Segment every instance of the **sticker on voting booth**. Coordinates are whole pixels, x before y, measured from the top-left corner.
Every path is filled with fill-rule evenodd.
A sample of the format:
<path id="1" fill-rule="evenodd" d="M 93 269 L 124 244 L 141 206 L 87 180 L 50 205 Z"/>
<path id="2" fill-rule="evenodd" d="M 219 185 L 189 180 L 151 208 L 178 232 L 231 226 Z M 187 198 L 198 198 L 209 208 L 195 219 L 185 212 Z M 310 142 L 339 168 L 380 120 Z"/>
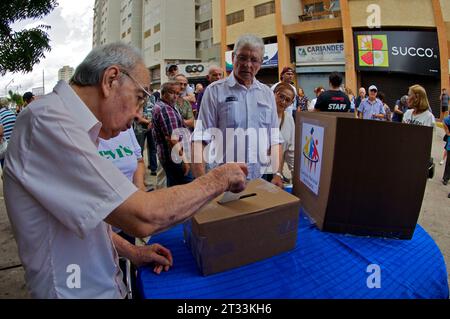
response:
<path id="1" fill-rule="evenodd" d="M 319 126 L 303 123 L 301 148 L 300 169 L 300 179 L 311 191 L 317 195 L 319 190 L 321 170 L 323 147 L 324 128 Z"/>

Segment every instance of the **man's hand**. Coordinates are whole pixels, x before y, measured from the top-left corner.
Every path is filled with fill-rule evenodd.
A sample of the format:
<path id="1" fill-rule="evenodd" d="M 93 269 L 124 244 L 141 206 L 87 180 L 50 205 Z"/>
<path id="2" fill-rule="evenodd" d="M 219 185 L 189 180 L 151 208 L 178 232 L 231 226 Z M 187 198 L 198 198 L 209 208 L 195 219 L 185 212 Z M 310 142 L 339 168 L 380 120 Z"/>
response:
<path id="1" fill-rule="evenodd" d="M 283 182 L 280 176 L 276 175 L 274 175 L 271 181 L 271 183 L 283 189 Z"/>
<path id="2" fill-rule="evenodd" d="M 160 274 L 163 270 L 168 271 L 173 265 L 173 260 L 171 252 L 166 248 L 159 244 L 153 244 L 148 246 L 136 246 L 136 252 L 131 261 L 136 267 L 140 267 L 147 264 L 154 264 L 154 269 L 153 269 L 156 274 Z"/>
<path id="3" fill-rule="evenodd" d="M 234 193 L 238 193 L 244 190 L 246 186 L 246 177 L 248 174 L 248 170 L 246 165 L 241 163 L 228 163 L 215 168 L 209 173 L 216 175 L 217 180 L 224 181 L 225 185 L 225 191 L 230 191 Z"/>

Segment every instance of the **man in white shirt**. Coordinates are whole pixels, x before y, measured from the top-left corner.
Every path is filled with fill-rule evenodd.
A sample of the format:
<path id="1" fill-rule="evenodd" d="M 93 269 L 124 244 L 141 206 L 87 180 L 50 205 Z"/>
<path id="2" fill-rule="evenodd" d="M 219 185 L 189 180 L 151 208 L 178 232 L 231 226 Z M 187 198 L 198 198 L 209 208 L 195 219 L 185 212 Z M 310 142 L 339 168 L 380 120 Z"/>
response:
<path id="1" fill-rule="evenodd" d="M 98 138 L 109 139 L 130 128 L 140 108 L 147 102 L 150 77 L 141 55 L 137 50 L 123 43 L 114 43 L 94 49 L 77 68 L 70 84 L 60 81 L 51 93 L 30 104 L 18 117 L 6 157 L 4 175 L 4 194 L 8 214 L 18 246 L 20 258 L 26 273 L 27 287 L 34 298 L 123 298 L 126 293 L 118 263 L 117 253 L 111 239 L 111 225 L 122 229 L 130 235 L 142 238 L 170 227 L 189 218 L 203 205 L 226 190 L 238 192 L 245 187 L 245 166 L 234 164 L 219 167 L 188 185 L 149 193 L 139 190 L 108 160 L 101 157 L 97 152 Z M 140 253 L 130 246 L 121 248 L 128 249 L 129 256 Z M 169 260 L 161 259 L 164 267 L 170 266 Z"/>
<path id="2" fill-rule="evenodd" d="M 192 170 L 195 177 L 205 175 L 204 147 L 209 144 L 215 151 L 215 157 L 206 162 L 220 164 L 230 162 L 238 162 L 245 161 L 249 168 L 249 179 L 255 179 L 267 174 L 273 174 L 272 183 L 278 186 L 282 187 L 281 147 L 282 139 L 279 133 L 278 120 L 274 95 L 272 91 L 265 85 L 258 81 L 255 77 L 261 66 L 263 60 L 264 46 L 263 40 L 253 35 L 242 35 L 236 42 L 233 53 L 233 72 L 228 78 L 211 83 L 205 90 L 202 103 L 208 107 L 201 108 L 192 139 L 194 147 Z M 270 159 L 264 158 L 270 154 Z"/>

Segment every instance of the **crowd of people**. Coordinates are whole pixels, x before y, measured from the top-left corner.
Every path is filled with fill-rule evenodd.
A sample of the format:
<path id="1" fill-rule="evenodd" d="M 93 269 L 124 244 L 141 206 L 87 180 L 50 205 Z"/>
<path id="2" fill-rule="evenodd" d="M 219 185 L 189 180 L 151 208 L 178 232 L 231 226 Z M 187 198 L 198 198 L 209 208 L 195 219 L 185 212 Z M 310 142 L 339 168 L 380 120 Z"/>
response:
<path id="1" fill-rule="evenodd" d="M 136 245 L 135 238 L 147 237 L 188 219 L 202 206 L 225 191 L 241 192 L 249 179 L 263 178 L 281 188 L 289 180 L 282 174 L 285 166 L 292 172 L 294 167 L 295 119 L 298 112 L 352 112 L 356 118 L 364 120 L 395 121 L 412 124 L 434 126 L 435 121 L 424 88 L 419 85 L 410 86 L 407 95 L 401 97 L 392 109 L 386 105 L 384 96 L 375 85 L 369 86 L 367 97 L 365 88 L 360 88 L 356 98 L 350 89 L 343 87 L 343 76 L 337 72 L 330 73 L 328 91 L 321 87 L 315 89 L 316 98 L 309 102 L 302 88 L 295 88 L 295 70 L 289 67 L 282 68 L 279 82 L 270 87 L 256 78 L 263 60 L 264 46 L 262 39 L 253 35 L 242 35 L 235 43 L 233 53 L 233 70 L 227 77 L 219 66 L 210 67 L 207 77 L 208 85 L 191 87 L 186 76 L 180 73 L 176 65 L 169 65 L 166 70 L 168 80 L 154 93 L 150 87 L 150 77 L 140 52 L 121 42 L 95 48 L 77 68 L 69 83 L 59 82 L 51 93 L 36 100 L 19 113 L 12 136 L 6 119 L 12 115 L 1 108 L 0 144 L 7 142 L 4 173 L 4 192 L 7 209 L 26 274 L 27 287 L 34 298 L 123 298 L 127 295 L 118 256 L 124 256 L 136 267 L 152 263 L 155 274 L 170 270 L 174 262 L 170 250 L 158 244 L 147 246 Z M 68 268 L 76 264 L 81 270 L 80 284 L 68 285 Z M 147 167 L 157 179 L 156 190 L 144 184 Z M 446 150 L 447 158 L 443 182 L 450 180 L 450 146 L 447 138 Z M 448 113 L 442 117 L 449 135 L 450 118 Z M 145 140 L 147 144 L 148 168 L 144 163 Z"/>

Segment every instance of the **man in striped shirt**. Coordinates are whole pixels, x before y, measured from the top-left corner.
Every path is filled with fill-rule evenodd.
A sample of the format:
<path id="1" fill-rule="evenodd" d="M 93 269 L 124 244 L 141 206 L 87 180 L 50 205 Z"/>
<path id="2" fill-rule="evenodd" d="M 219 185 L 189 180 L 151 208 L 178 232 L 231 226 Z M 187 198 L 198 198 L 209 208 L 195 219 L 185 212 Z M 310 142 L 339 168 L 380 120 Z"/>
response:
<path id="1" fill-rule="evenodd" d="M 191 182 L 193 178 L 189 171 L 189 165 L 182 161 L 183 154 L 181 149 L 174 151 L 174 147 L 179 145 L 185 138 L 184 142 L 189 143 L 189 132 L 184 123 L 182 116 L 175 106 L 176 101 L 180 90 L 180 85 L 173 80 L 163 84 L 161 88 L 161 99 L 154 106 L 152 112 L 153 132 L 154 140 L 157 146 L 158 155 L 160 162 L 164 169 L 167 177 L 167 187 L 184 184 Z"/>
<path id="2" fill-rule="evenodd" d="M 16 116 L 14 112 L 10 110 L 7 106 L 7 103 L 2 102 L 1 100 L 0 117 L 0 124 L 2 124 L 4 128 L 4 136 L 7 141 L 10 139 L 16 120 Z"/>
<path id="3" fill-rule="evenodd" d="M 8 107 L 8 102 L 5 98 L 0 101 L 0 123 L 3 127 L 4 139 L 8 142 L 10 138 L 16 121 L 16 117 L 15 113 L 11 111 Z M 3 169 L 4 159 L 2 159 L 4 158 L 0 159 L 0 164 Z"/>

